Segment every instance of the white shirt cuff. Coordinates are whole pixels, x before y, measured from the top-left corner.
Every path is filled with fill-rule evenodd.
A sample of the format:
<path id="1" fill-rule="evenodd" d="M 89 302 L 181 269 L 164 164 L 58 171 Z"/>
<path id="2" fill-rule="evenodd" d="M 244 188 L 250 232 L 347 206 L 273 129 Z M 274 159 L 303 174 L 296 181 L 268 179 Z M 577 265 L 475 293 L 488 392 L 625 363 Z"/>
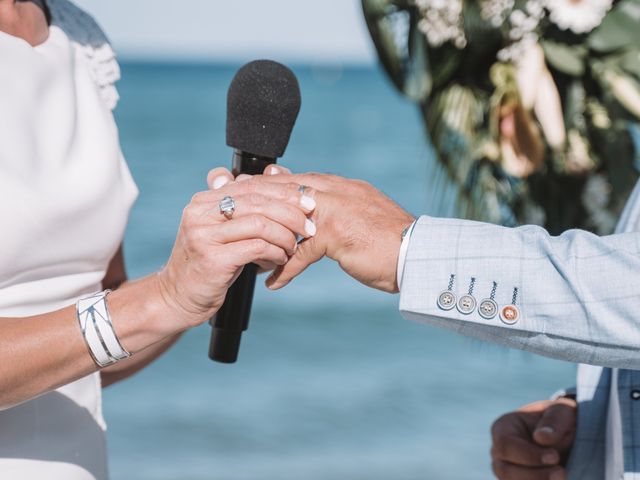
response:
<path id="1" fill-rule="evenodd" d="M 404 271 L 404 267 L 407 253 L 409 245 L 411 235 L 417 220 L 409 226 L 402 240 L 401 244 L 398 258 L 397 271 L 397 280 L 398 288 L 400 291 Z"/>

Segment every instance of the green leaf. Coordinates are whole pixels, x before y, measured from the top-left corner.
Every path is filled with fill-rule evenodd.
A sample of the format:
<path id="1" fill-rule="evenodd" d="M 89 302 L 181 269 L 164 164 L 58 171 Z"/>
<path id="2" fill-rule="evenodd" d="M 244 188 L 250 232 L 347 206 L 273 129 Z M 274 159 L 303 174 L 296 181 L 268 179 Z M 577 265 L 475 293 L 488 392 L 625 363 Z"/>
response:
<path id="1" fill-rule="evenodd" d="M 599 52 L 609 52 L 632 45 L 640 45 L 640 0 L 622 0 L 614 6 L 613 10 L 606 15 L 601 25 L 590 34 L 587 41 L 590 48 Z"/>
<path id="2" fill-rule="evenodd" d="M 558 43 L 548 40 L 543 40 L 542 44 L 547 62 L 555 69 L 569 75 L 578 77 L 583 75 L 585 70 L 585 59 L 587 52 L 585 48 L 579 45 L 575 46 Z"/>
<path id="3" fill-rule="evenodd" d="M 621 68 L 640 79 L 640 49 L 636 48 L 628 51 L 622 56 L 620 64 Z"/>

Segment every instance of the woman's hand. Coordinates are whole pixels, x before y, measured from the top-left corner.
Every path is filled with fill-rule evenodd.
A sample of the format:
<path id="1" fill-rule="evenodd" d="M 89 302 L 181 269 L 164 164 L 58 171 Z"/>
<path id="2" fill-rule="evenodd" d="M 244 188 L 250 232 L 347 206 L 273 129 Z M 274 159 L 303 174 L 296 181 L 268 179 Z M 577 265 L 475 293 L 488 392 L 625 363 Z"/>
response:
<path id="1" fill-rule="evenodd" d="M 166 266 L 157 276 L 161 293 L 166 303 L 177 316 L 179 329 L 185 329 L 199 324 L 210 318 L 221 307 L 228 289 L 241 272 L 244 264 L 255 263 L 266 269 L 285 264 L 297 248 L 296 234 L 308 238 L 315 233 L 313 225 L 306 217 L 315 207 L 315 203 L 311 197 L 300 192 L 299 185 L 292 183 L 269 183 L 246 177 L 236 182 L 229 171 L 221 168 L 211 171 L 208 177 L 210 190 L 197 193 L 184 210 L 177 238 L 169 261 Z M 226 196 L 232 197 L 235 203 L 235 211 L 229 219 L 220 212 L 219 202 Z"/>
<path id="2" fill-rule="evenodd" d="M 158 273 L 135 281 L 126 282 L 107 296 L 108 308 L 114 330 L 122 346 L 134 356 L 107 369 L 119 379 L 143 367 L 171 344 L 177 334 L 210 318 L 222 305 L 228 288 L 240 273 L 244 265 L 253 262 L 267 268 L 284 264 L 296 250 L 296 234 L 308 238 L 314 234 L 313 226 L 306 217 L 315 209 L 315 202 L 308 196 L 301 193 L 297 184 L 289 183 L 276 184 L 243 177 L 237 182 L 226 169 L 215 169 L 209 175 L 210 190 L 196 194 L 185 209 L 172 253 L 167 265 Z M 78 323 L 75 305 L 70 305 L 57 311 L 21 318 L 0 318 L 0 339 L 12 348 L 0 349 L 0 411 L 83 377 L 99 369 L 90 354 Z M 229 219 L 220 212 L 219 202 L 227 195 L 235 200 L 235 211 Z M 120 277 L 108 275 L 106 288 L 125 278 L 122 271 Z"/>

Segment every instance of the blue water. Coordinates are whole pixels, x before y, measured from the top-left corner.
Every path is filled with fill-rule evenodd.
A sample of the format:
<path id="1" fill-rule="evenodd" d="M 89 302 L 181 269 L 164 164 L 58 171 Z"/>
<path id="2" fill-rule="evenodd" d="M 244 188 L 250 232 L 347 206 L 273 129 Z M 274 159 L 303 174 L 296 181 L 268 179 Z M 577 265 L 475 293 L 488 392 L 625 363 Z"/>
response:
<path id="1" fill-rule="evenodd" d="M 109 426 L 109 447 L 114 480 L 157 479 L 292 479 L 325 480 L 430 479 L 475 480 L 491 478 L 489 455 L 489 427 L 496 416 L 525 403 L 545 397 L 573 383 L 574 366 L 477 342 L 402 319 L 397 310 L 398 297 L 369 290 L 348 278 L 334 264 L 323 260 L 282 292 L 272 293 L 258 285 L 250 329 L 244 336 L 238 364 L 216 365 L 206 358 L 210 327 L 203 326 L 186 334 L 170 352 L 142 373 L 105 391 L 105 413 Z M 157 270 L 168 258 L 182 209 L 195 191 L 205 188 L 205 175 L 211 167 L 229 164 L 230 152 L 224 141 L 226 89 L 235 67 L 125 64 L 120 89 L 122 98 L 117 114 L 123 147 L 141 194 L 130 219 L 124 248 L 131 278 Z M 283 163 L 299 171 L 316 170 L 364 178 L 382 189 L 415 214 L 444 212 L 448 201 L 434 201 L 428 190 L 434 175 L 427 165 L 431 155 L 416 108 L 398 96 L 376 68 L 294 68 L 301 84 L 303 107 Z"/>

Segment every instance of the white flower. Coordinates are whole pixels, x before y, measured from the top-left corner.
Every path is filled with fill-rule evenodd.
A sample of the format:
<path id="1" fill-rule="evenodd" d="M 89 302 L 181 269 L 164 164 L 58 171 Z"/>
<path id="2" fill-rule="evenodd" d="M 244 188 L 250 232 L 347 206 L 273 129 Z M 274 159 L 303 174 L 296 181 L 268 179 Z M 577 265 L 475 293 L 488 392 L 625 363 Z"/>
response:
<path id="1" fill-rule="evenodd" d="M 516 0 L 484 0 L 480 2 L 481 16 L 484 20 L 488 20 L 494 28 L 500 27 L 505 20 L 509 12 L 513 9 Z"/>
<path id="2" fill-rule="evenodd" d="M 523 9 L 512 9 L 508 15 L 505 15 L 505 19 L 508 20 L 509 29 L 508 34 L 511 43 L 500 50 L 497 55 L 498 60 L 504 62 L 517 62 L 527 50 L 538 41 L 537 29 L 540 22 L 544 15 L 544 10 L 541 2 L 546 0 L 528 0 Z"/>
<path id="3" fill-rule="evenodd" d="M 418 27 L 425 35 L 428 41 L 431 46 L 438 47 L 447 42 L 452 42 L 457 48 L 461 49 L 465 47 L 467 43 L 462 24 L 462 0 L 415 0 L 415 3 L 423 17 L 418 23 Z"/>
<path id="4" fill-rule="evenodd" d="M 549 12 L 549 16 L 550 20 L 563 30 L 570 30 L 575 33 L 580 34 L 589 32 L 601 24 L 603 19 L 612 6 L 613 0 L 545 0 L 545 6 Z"/>

